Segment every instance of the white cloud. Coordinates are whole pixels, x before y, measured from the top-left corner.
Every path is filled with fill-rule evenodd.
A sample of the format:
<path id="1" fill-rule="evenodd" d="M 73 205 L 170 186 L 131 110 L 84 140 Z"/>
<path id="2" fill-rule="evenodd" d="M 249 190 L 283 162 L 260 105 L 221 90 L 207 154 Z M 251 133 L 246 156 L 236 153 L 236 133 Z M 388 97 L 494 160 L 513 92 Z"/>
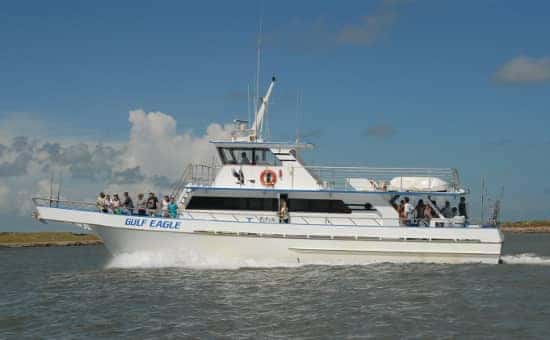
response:
<path id="1" fill-rule="evenodd" d="M 267 45 L 280 45 L 285 46 L 294 52 L 301 53 L 310 53 L 310 52 L 350 45 L 357 46 L 372 45 L 383 37 L 390 31 L 398 16 L 401 5 L 405 4 L 412 1 L 406 0 L 383 0 L 381 4 L 370 13 L 351 20 L 349 23 L 341 25 L 330 25 L 329 21 L 324 17 L 318 17 L 311 21 L 304 20 L 300 18 L 295 18 L 291 22 L 287 23 L 280 29 L 267 35 Z"/>
<path id="2" fill-rule="evenodd" d="M 214 123 L 207 128 L 206 134 L 198 138 L 189 133 L 177 134 L 176 127 L 176 121 L 172 116 L 159 112 L 151 112 L 147 113 L 142 110 L 135 110 L 130 112 L 129 119 L 131 126 L 129 141 L 124 155 L 126 168 L 139 166 L 145 174 L 165 176 L 174 178 L 181 174 L 182 169 L 190 162 L 208 162 L 214 155 L 214 150 L 208 140 L 225 137 L 230 137 L 230 129 Z"/>
<path id="3" fill-rule="evenodd" d="M 64 197 L 76 200 L 93 199 L 98 191 L 119 192 L 128 191 L 132 193 L 164 190 L 180 176 L 186 165 L 192 162 L 210 162 L 215 155 L 213 146 L 209 143 L 210 139 L 229 137 L 231 131 L 230 126 L 224 126 L 214 123 L 209 126 L 203 135 L 197 136 L 190 132 L 178 133 L 176 120 L 170 115 L 160 112 L 146 112 L 142 110 L 134 110 L 129 113 L 130 130 L 129 141 L 122 143 L 94 144 L 89 142 L 69 141 L 57 142 L 41 139 L 31 139 L 20 135 L 7 141 L 0 141 L 0 208 L 3 213 L 15 213 L 21 215 L 28 215 L 32 209 L 31 197 L 35 195 L 48 195 L 50 190 L 50 177 L 52 173 L 56 174 L 56 183 L 62 177 L 62 192 Z M 21 122 L 13 120 L 14 126 L 20 126 Z M 1 128 L 9 130 L 9 125 Z M 57 185 L 53 191 L 57 191 Z"/>
<path id="4" fill-rule="evenodd" d="M 25 112 L 3 112 L 0 116 L 0 143 L 3 144 L 7 143 L 13 138 L 19 136 L 14 132 L 19 131 L 25 131 L 27 135 L 38 136 L 42 135 L 44 131 L 48 131 L 44 123 L 37 119 L 33 114 Z"/>
<path id="5" fill-rule="evenodd" d="M 535 58 L 524 56 L 520 56 L 507 61 L 494 75 L 494 80 L 499 83 L 506 84 L 532 84 L 541 83 L 546 81 L 550 81 L 550 58 Z"/>
<path id="6" fill-rule="evenodd" d="M 397 15 L 395 4 L 388 1 L 384 1 L 380 9 L 372 15 L 363 16 L 358 23 L 346 25 L 338 30 L 336 33 L 336 41 L 340 44 L 362 45 L 374 43 L 379 37 L 390 29 L 396 19 Z"/>

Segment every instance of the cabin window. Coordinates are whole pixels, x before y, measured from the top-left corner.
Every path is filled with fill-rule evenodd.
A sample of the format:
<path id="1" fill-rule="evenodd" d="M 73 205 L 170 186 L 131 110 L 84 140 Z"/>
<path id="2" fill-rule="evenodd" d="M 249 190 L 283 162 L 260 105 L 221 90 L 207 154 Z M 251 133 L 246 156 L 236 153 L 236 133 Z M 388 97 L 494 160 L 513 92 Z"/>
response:
<path id="1" fill-rule="evenodd" d="M 268 211 L 278 211 L 278 200 L 274 198 L 255 198 L 233 197 L 215 197 L 193 196 L 188 204 L 186 209 L 191 210 L 245 210 Z"/>
<path id="2" fill-rule="evenodd" d="M 353 210 L 341 200 L 310 199 L 289 199 L 288 207 L 290 212 L 304 212 L 327 213 L 344 213 L 349 214 Z"/>
<path id="3" fill-rule="evenodd" d="M 221 160 L 223 164 L 237 164 L 237 160 L 234 154 L 232 149 L 228 148 L 218 148 L 218 151 L 220 155 Z"/>
<path id="4" fill-rule="evenodd" d="M 260 165 L 279 166 L 281 163 L 269 149 L 265 148 L 224 148 L 220 147 L 218 150 L 221 160 L 223 164 L 242 165 Z"/>

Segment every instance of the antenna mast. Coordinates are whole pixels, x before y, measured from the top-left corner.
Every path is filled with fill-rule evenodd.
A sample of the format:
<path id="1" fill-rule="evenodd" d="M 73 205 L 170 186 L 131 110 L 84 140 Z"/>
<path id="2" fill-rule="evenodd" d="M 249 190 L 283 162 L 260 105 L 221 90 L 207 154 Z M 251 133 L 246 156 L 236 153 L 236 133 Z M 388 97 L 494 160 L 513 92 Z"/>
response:
<path id="1" fill-rule="evenodd" d="M 262 97 L 260 101 L 260 105 L 256 114 L 251 133 L 251 140 L 258 141 L 262 141 L 263 137 L 264 117 L 267 110 L 272 91 L 276 80 L 275 76 L 273 76 L 270 84 L 266 93 L 265 97 Z"/>
<path id="2" fill-rule="evenodd" d="M 300 139 L 300 131 L 301 117 L 300 115 L 301 113 L 302 95 L 301 90 L 297 90 L 296 103 L 296 143 L 299 143 Z"/>
<path id="3" fill-rule="evenodd" d="M 255 90 L 256 101 L 255 99 L 256 105 L 255 109 L 256 113 L 259 109 L 260 103 L 260 96 L 259 92 L 260 82 L 261 58 L 262 39 L 263 31 L 263 4 L 260 4 L 260 10 L 259 31 L 257 41 L 257 54 L 256 77 L 256 92 Z"/>
<path id="4" fill-rule="evenodd" d="M 54 174 L 52 171 L 50 178 L 50 187 L 49 200 L 49 204 L 50 208 L 52 206 L 53 194 L 53 188 Z"/>

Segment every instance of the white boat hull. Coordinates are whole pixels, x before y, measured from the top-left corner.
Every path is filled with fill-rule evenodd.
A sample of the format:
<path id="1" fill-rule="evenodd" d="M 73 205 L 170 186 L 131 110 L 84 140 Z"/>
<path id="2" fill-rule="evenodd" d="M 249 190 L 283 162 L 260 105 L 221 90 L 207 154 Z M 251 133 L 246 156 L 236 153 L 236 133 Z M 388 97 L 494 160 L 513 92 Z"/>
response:
<path id="1" fill-rule="evenodd" d="M 241 222 L 169 219 L 102 214 L 93 212 L 43 207 L 37 207 L 41 219 L 72 223 L 93 229 L 103 240 L 107 249 L 114 255 L 141 252 L 154 252 L 170 254 L 176 253 L 206 259 L 221 259 L 233 263 L 261 265 L 266 264 L 288 265 L 305 264 L 362 264 L 380 262 L 479 263 L 495 264 L 499 262 L 503 237 L 498 229 L 464 228 L 437 228 L 336 226 L 246 223 Z"/>

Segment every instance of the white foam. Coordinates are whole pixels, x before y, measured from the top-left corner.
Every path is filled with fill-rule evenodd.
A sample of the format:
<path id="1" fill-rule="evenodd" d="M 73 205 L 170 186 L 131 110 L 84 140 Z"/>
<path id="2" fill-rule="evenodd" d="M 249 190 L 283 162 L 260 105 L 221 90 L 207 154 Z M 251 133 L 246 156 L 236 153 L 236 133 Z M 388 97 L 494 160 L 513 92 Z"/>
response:
<path id="1" fill-rule="evenodd" d="M 179 250 L 181 251 L 144 251 L 114 255 L 106 267 L 109 268 L 157 268 L 178 267 L 198 269 L 228 269 L 251 268 L 266 268 L 299 267 L 302 263 L 294 262 L 295 263 L 271 261 L 267 259 L 259 260 L 251 259 L 229 258 L 213 254 L 210 256 L 200 256 L 194 252 Z M 521 253 L 523 254 L 507 255 L 501 257 L 503 263 L 511 264 L 550 265 L 550 257 L 542 257 L 532 253 Z M 354 262 L 348 263 L 320 263 L 314 264 L 323 265 L 352 265 L 359 264 Z"/>
<path id="2" fill-rule="evenodd" d="M 521 253 L 523 254 L 507 255 L 501 257 L 503 263 L 508 264 L 525 264 L 546 265 L 550 265 L 550 257 L 542 257 L 532 253 Z"/>
<path id="3" fill-rule="evenodd" d="M 291 264 L 265 260 L 260 261 L 251 259 L 238 259 L 226 258 L 213 255 L 209 257 L 200 256 L 188 251 L 171 252 L 165 251 L 160 252 L 142 251 L 143 252 L 126 253 L 114 255 L 106 267 L 109 268 L 154 268 L 177 267 L 183 267 L 197 269 L 228 269 L 251 268 L 299 267 L 300 263 Z"/>

